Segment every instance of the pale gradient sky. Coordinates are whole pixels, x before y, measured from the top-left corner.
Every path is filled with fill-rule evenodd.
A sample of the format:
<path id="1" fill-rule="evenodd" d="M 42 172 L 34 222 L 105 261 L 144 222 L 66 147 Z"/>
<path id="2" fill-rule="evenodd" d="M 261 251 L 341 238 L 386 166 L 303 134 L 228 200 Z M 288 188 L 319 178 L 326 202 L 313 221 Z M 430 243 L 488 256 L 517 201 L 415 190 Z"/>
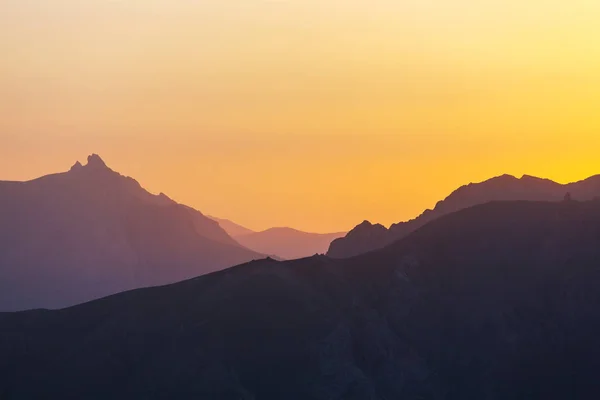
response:
<path id="1" fill-rule="evenodd" d="M 600 1 L 512 0 L 493 1 L 477 0 L 307 0 L 273 1 L 243 0 L 1 0 L 0 9 L 0 179 L 27 179 L 64 169 L 95 151 L 113 168 L 136 178 L 153 193 L 161 191 L 206 213 L 230 219 L 255 229 L 284 225 L 321 232 L 349 229 L 364 219 L 387 224 L 413 217 L 460 185 L 505 173 L 539 175 L 567 183 L 600 172 Z"/>

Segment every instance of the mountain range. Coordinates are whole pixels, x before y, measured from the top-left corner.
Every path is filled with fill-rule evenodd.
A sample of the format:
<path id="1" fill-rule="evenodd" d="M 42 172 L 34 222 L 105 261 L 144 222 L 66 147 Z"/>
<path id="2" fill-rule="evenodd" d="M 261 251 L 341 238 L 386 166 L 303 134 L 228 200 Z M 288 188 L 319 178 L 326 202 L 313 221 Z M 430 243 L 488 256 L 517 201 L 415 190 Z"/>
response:
<path id="1" fill-rule="evenodd" d="M 249 229 L 229 220 L 214 217 L 210 217 L 219 223 L 221 227 L 239 243 L 245 247 L 260 253 L 271 255 L 281 260 L 288 260 L 308 257 L 317 254 L 323 254 L 327 252 L 332 241 L 345 235 L 345 232 L 321 234 L 319 233 L 310 233 L 287 227 L 277 227 L 258 232 Z"/>
<path id="2" fill-rule="evenodd" d="M 98 155 L 90 155 L 85 166 L 78 162 L 67 172 L 50 175 L 26 182 L 0 181 L 0 310 L 20 310 L 34 308 L 60 308 L 135 288 L 173 283 L 244 262 L 266 257 L 242 246 L 227 234 L 216 222 L 194 209 L 177 203 L 164 194 L 154 195 L 146 191 L 134 179 L 120 175 L 108 167 Z"/>
<path id="3" fill-rule="evenodd" d="M 288 400 L 337 399 L 489 399 L 591 399 L 600 394 L 597 372 L 600 365 L 600 201 L 490 202 L 440 216 L 387 247 L 345 260 L 320 256 L 284 262 L 267 259 L 249 263 L 176 284 L 127 292 L 67 309 L 52 311 L 38 310 L 0 314 L 0 398 L 120 398 L 137 399 L 182 398 Z"/>
<path id="4" fill-rule="evenodd" d="M 539 201 L 561 201 L 568 192 L 573 199 L 584 201 L 600 197 L 600 174 L 581 181 L 567 184 L 561 184 L 545 179 L 525 175 L 520 179 L 510 175 L 503 175 L 478 183 L 473 183 L 460 187 L 443 200 L 437 203 L 433 210 L 429 209 L 413 220 L 394 224 L 388 229 L 380 224 L 372 224 L 367 220 L 357 226 L 344 237 L 334 240 L 330 245 L 327 255 L 337 258 L 346 258 L 381 248 L 404 237 L 433 220 L 447 214 L 476 205 L 494 201 L 514 201 L 518 200 Z"/>
<path id="5" fill-rule="evenodd" d="M 335 233 L 327 234 L 309 233 L 300 231 L 290 228 L 280 227 L 282 228 L 273 228 L 263 231 L 237 236 L 235 238 L 239 243 L 248 248 L 264 254 L 274 255 L 282 259 L 287 260 L 302 258 L 318 254 L 322 254 L 326 253 L 331 242 L 336 239 L 345 235 L 345 233 Z"/>

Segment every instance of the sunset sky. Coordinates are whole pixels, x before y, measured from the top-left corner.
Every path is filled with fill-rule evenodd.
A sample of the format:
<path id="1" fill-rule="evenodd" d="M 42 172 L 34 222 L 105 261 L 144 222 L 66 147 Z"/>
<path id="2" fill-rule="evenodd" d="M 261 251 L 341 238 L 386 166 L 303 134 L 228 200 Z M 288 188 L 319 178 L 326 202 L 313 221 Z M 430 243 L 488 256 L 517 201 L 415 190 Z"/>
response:
<path id="1" fill-rule="evenodd" d="M 600 172 L 600 2 L 596 0 L 368 0 L 291 0 L 287 1 L 223 0 L 1 0 L 0 5 L 0 180 L 23 180 L 62 170 L 91 153 L 99 153 L 111 168 L 134 177 L 151 192 L 163 192 L 206 213 L 233 220 L 255 230 L 284 225 L 317 232 L 346 230 L 366 219 L 388 225 L 415 216 L 460 185 L 505 173 L 538 175 L 562 182 L 578 180 Z"/>

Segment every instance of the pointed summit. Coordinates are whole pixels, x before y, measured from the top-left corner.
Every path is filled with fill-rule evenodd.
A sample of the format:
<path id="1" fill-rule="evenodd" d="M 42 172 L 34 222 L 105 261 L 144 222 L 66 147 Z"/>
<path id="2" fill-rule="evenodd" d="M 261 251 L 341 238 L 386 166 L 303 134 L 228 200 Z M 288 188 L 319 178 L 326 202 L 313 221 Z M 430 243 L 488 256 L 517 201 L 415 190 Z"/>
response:
<path id="1" fill-rule="evenodd" d="M 54 173 L 16 184 L 0 182 L 0 311 L 39 308 L 61 308 L 134 288 L 162 285 L 190 278 L 264 256 L 243 247 L 221 229 L 216 222 L 205 217 L 198 211 L 147 191 L 135 180 L 107 167 L 98 155 L 93 154 L 83 163 L 75 163 L 70 172 Z M 0 321 L 0 354 L 3 354 L 2 330 Z M 0 363 L 0 376 L 4 367 L 2 359 Z M 0 395 L 4 391 L 0 377 Z"/>
<path id="2" fill-rule="evenodd" d="M 387 231 L 387 228 L 380 224 L 372 224 L 370 221 L 366 220 L 360 224 L 353 229 L 353 231 L 367 230 L 372 229 L 383 230 Z"/>
<path id="3" fill-rule="evenodd" d="M 162 198 L 164 198 L 170 200 L 171 200 L 165 193 L 161 192 L 160 192 L 158 196 Z"/>
<path id="4" fill-rule="evenodd" d="M 87 157 L 87 167 L 98 168 L 98 169 L 103 168 L 107 168 L 107 166 L 100 156 L 96 154 L 93 154 Z"/>
<path id="5" fill-rule="evenodd" d="M 80 170 L 79 169 L 83 168 L 82 164 L 78 161 L 70 168 L 70 171 Z"/>

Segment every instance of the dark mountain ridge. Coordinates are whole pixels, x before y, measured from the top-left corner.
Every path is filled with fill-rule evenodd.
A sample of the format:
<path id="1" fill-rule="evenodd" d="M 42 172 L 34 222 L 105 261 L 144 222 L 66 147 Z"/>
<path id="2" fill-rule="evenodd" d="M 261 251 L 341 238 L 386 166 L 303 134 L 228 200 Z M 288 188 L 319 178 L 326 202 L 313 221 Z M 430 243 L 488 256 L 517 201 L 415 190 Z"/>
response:
<path id="1" fill-rule="evenodd" d="M 333 259 L 323 256 L 285 262 L 266 260 L 253 262 L 169 286 L 132 291 L 63 310 L 0 314 L 0 397 L 7 399 L 45 397 L 74 398 L 115 398 L 308 399 L 596 399 L 600 393 L 596 372 L 600 363 L 600 202 L 490 202 L 443 216 L 384 249 L 348 259 Z"/>
<path id="2" fill-rule="evenodd" d="M 327 254 L 332 257 L 339 258 L 346 258 L 384 247 L 397 240 L 402 238 L 431 221 L 441 216 L 476 205 L 494 201 L 562 201 L 567 192 L 571 194 L 572 198 L 581 201 L 591 200 L 600 196 L 600 174 L 581 181 L 567 184 L 561 184 L 545 179 L 525 175 L 519 179 L 510 175 L 503 175 L 478 183 L 473 183 L 460 187 L 443 200 L 438 202 L 434 208 L 426 210 L 415 219 L 391 225 L 389 229 L 379 224 L 371 225 L 367 220 L 352 230 L 344 237 L 334 240 L 331 244 Z"/>
<path id="3" fill-rule="evenodd" d="M 0 310 L 17 310 L 31 308 L 60 308 L 133 288 L 172 283 L 264 256 L 242 247 L 213 221 L 194 209 L 178 204 L 163 194 L 153 195 L 142 188 L 137 181 L 114 172 L 96 155 L 91 155 L 86 166 L 77 163 L 67 172 L 50 175 L 26 182 L 0 182 Z"/>

